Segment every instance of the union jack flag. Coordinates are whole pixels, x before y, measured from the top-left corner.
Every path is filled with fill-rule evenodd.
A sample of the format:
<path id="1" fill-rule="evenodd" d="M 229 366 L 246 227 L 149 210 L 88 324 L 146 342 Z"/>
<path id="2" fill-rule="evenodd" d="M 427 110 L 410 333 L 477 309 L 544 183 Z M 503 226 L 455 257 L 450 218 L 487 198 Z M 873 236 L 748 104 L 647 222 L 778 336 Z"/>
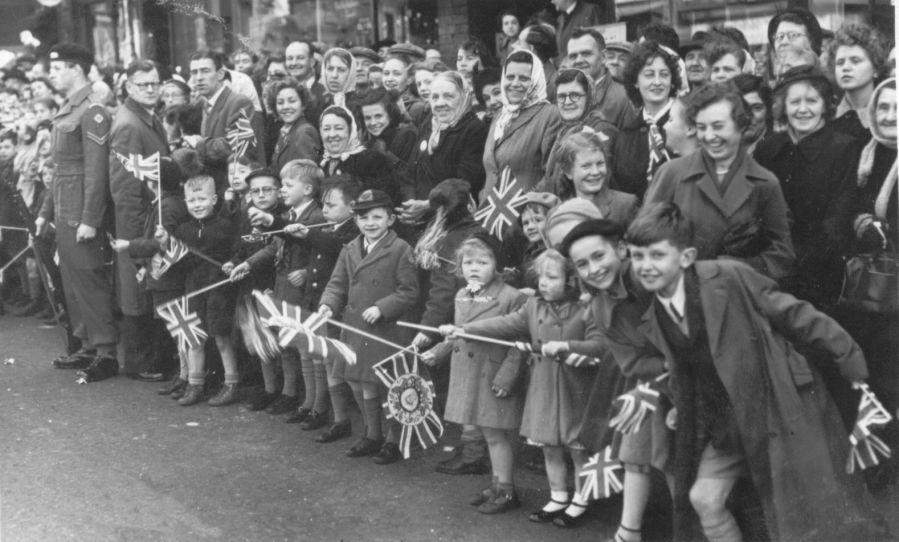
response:
<path id="1" fill-rule="evenodd" d="M 115 151 L 117 157 L 122 164 L 126 171 L 130 172 L 138 181 L 151 181 L 158 182 L 160 179 L 160 153 L 156 152 L 146 157 L 138 154 L 131 154 L 127 156 Z"/>
<path id="2" fill-rule="evenodd" d="M 855 471 L 856 465 L 862 470 L 879 464 L 879 456 L 890 458 L 892 454 L 888 445 L 871 432 L 871 428 L 883 427 L 893 419 L 892 415 L 886 410 L 866 384 L 861 384 L 862 395 L 860 400 L 858 417 L 855 425 L 849 436 L 851 446 L 850 455 L 847 461 L 847 471 L 850 475 Z"/>
<path id="3" fill-rule="evenodd" d="M 623 483 L 618 473 L 624 470 L 619 461 L 613 459 L 611 448 L 607 446 L 604 450 L 592 456 L 576 474 L 583 479 L 580 492 L 581 498 L 586 501 L 591 499 L 596 500 L 608 497 L 623 490 Z"/>
<path id="4" fill-rule="evenodd" d="M 619 404 L 620 408 L 616 416 L 609 421 L 609 426 L 625 435 L 637 432 L 650 412 L 655 412 L 658 407 L 660 394 L 658 390 L 652 388 L 649 383 L 640 383 L 633 389 L 615 399 L 615 403 Z"/>
<path id="5" fill-rule="evenodd" d="M 175 264 L 186 256 L 190 252 L 188 247 L 183 241 L 170 236 L 169 247 L 162 256 L 160 262 L 159 267 L 155 269 L 151 274 L 154 279 L 158 279 Z"/>
<path id="6" fill-rule="evenodd" d="M 234 154 L 235 158 L 243 156 L 250 145 L 257 146 L 256 136 L 249 119 L 245 111 L 241 110 L 240 115 L 229 130 L 226 133 L 226 139 Z"/>
<path id="7" fill-rule="evenodd" d="M 156 307 L 157 314 L 166 322 L 168 330 L 178 344 L 179 350 L 183 351 L 200 346 L 207 337 L 206 333 L 200 328 L 201 322 L 196 312 L 188 312 L 188 297 L 182 297 Z"/>
<path id="8" fill-rule="evenodd" d="M 511 168 L 507 167 L 502 172 L 499 183 L 491 189 L 481 207 L 474 215 L 475 220 L 479 221 L 488 232 L 501 240 L 504 230 L 516 221 L 520 213 L 516 208 L 526 201 L 525 195 L 516 178 L 512 176 Z"/>

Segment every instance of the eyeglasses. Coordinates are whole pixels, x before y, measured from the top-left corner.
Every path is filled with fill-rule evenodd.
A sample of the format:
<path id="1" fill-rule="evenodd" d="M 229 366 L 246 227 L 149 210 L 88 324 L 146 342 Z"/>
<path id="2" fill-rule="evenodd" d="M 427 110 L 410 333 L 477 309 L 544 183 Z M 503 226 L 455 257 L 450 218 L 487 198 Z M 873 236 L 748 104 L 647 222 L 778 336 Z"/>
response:
<path id="1" fill-rule="evenodd" d="M 267 186 L 265 187 L 255 188 L 250 190 L 250 194 L 255 195 L 268 195 L 273 193 L 279 190 L 275 187 Z"/>
<path id="2" fill-rule="evenodd" d="M 801 32 L 792 31 L 788 32 L 781 32 L 774 35 L 775 42 L 786 41 L 792 42 L 798 39 L 798 38 L 807 36 L 807 34 Z"/>
<path id="3" fill-rule="evenodd" d="M 148 91 L 158 89 L 161 85 L 161 83 L 157 81 L 158 82 L 131 83 L 141 91 Z"/>
<path id="4" fill-rule="evenodd" d="M 565 94 L 561 93 L 557 94 L 556 98 L 558 103 L 565 103 L 566 101 L 570 101 L 573 103 L 577 102 L 586 97 L 584 93 L 573 92 Z"/>

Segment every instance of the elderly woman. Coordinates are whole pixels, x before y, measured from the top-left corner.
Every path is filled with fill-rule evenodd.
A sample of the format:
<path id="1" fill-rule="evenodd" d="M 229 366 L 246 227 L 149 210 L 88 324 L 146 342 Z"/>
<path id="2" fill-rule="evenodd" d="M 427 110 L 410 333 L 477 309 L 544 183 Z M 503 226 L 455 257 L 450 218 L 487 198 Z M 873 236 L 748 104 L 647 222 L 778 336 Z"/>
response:
<path id="1" fill-rule="evenodd" d="M 841 256 L 847 248 L 853 187 L 859 148 L 851 137 L 837 132 L 828 124 L 833 114 L 832 88 L 827 78 L 815 67 L 798 67 L 786 72 L 775 90 L 775 120 L 784 124 L 788 130 L 770 135 L 758 145 L 755 155 L 759 163 L 778 177 L 791 215 L 791 234 L 797 257 L 797 264 L 793 274 L 781 284 L 785 289 L 798 297 L 812 302 L 822 309 L 829 309 L 839 296 L 843 272 Z"/>
<path id="2" fill-rule="evenodd" d="M 559 157 L 559 150 L 562 141 L 567 135 L 579 132 L 586 126 L 592 129 L 605 144 L 607 152 L 618 133 L 617 127 L 606 120 L 600 112 L 594 107 L 595 87 L 591 77 L 579 69 L 564 69 L 558 72 L 556 82 L 557 89 L 556 98 L 556 105 L 562 120 L 562 125 L 548 160 L 546 178 L 538 185 L 537 189 L 561 196 L 559 183 L 563 175 Z"/>
<path id="3" fill-rule="evenodd" d="M 317 162 L 321 159 L 322 151 L 321 139 L 317 130 L 306 117 L 306 107 L 310 103 L 311 97 L 309 90 L 293 78 L 274 81 L 269 97 L 268 110 L 275 112 L 281 124 L 270 162 L 270 167 L 279 173 L 284 165 L 295 159 L 309 159 Z"/>
<path id="4" fill-rule="evenodd" d="M 429 210 L 428 195 L 437 184 L 446 179 L 461 179 L 467 182 L 474 198 L 483 186 L 485 175 L 482 159 L 488 130 L 471 109 L 471 92 L 462 74 L 454 71 L 437 73 L 431 85 L 429 98 L 431 111 L 430 121 L 421 126 L 417 144 L 409 161 L 409 166 L 403 176 L 401 221 L 408 224 L 423 224 Z"/>
<path id="5" fill-rule="evenodd" d="M 640 110 L 624 127 L 612 145 L 613 168 L 612 187 L 618 190 L 633 194 L 642 199 L 648 183 L 660 165 L 669 159 L 665 144 L 664 125 L 668 119 L 673 100 L 682 84 L 677 59 L 655 42 L 645 41 L 636 46 L 632 58 L 625 71 L 624 86 L 632 103 Z"/>
<path id="6" fill-rule="evenodd" d="M 390 93 L 383 89 L 372 89 L 361 98 L 360 104 L 364 125 L 361 137 L 362 142 L 367 148 L 377 150 L 386 156 L 392 167 L 396 168 L 403 167 L 408 161 L 417 142 L 417 132 L 413 125 L 408 123 Z"/>
<path id="7" fill-rule="evenodd" d="M 548 158 L 562 124 L 559 111 L 546 100 L 546 83 L 542 64 L 535 54 L 528 51 L 516 51 L 509 55 L 504 64 L 501 82 L 503 107 L 494 119 L 489 131 L 483 155 L 483 161 L 486 174 L 486 182 L 479 201 L 484 200 L 487 193 L 496 188 L 503 171 L 508 168 L 522 190 L 529 190 L 545 176 Z"/>
<path id="8" fill-rule="evenodd" d="M 843 98 L 837 107 L 832 125 L 837 132 L 845 133 L 864 142 L 868 141 L 871 136 L 867 114 L 869 102 L 874 91 L 876 81 L 885 75 L 889 42 L 879 31 L 862 23 L 845 23 L 835 34 L 829 48 L 834 80 L 843 93 Z"/>

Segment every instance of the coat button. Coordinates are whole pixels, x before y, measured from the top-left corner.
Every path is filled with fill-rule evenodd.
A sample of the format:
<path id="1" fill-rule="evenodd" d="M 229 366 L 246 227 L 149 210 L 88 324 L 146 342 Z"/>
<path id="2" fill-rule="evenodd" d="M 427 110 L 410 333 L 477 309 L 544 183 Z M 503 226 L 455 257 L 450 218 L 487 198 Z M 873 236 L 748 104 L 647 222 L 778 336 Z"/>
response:
<path id="1" fill-rule="evenodd" d="M 315 283 L 312 283 L 312 287 L 315 288 L 319 287 L 317 282 L 313 282 Z"/>
<path id="2" fill-rule="evenodd" d="M 538 324 L 542 324 L 543 323 L 543 319 L 538 319 Z"/>
<path id="3" fill-rule="evenodd" d="M 322 255 L 321 254 L 317 254 L 316 257 L 317 259 L 321 259 L 322 257 Z"/>
<path id="4" fill-rule="evenodd" d="M 454 352 L 459 352 L 460 350 L 460 348 L 459 347 L 455 347 L 454 350 Z"/>
<path id="5" fill-rule="evenodd" d="M 468 356 L 469 358 L 473 358 L 474 356 L 473 352 L 468 352 Z"/>

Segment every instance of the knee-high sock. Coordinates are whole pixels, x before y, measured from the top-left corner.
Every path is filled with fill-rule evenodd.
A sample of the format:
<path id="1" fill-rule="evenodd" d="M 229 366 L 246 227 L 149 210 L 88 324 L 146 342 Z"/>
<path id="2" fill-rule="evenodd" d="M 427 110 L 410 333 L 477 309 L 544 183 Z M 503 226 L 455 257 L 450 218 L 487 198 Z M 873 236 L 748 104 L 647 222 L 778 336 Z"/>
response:
<path id="1" fill-rule="evenodd" d="M 326 369 L 323 363 L 314 363 L 313 367 L 315 396 L 312 408 L 315 412 L 322 413 L 327 412 L 329 403 L 328 384 L 327 380 Z"/>
<path id="2" fill-rule="evenodd" d="M 380 400 L 377 396 L 370 399 L 364 399 L 364 412 L 366 420 L 367 430 L 366 436 L 373 440 L 379 440 L 382 438 L 381 423 L 381 404 Z"/>
<path id="3" fill-rule="evenodd" d="M 312 410 L 316 397 L 316 389 L 314 375 L 313 360 L 306 356 L 302 356 L 300 361 L 301 373 L 304 389 L 304 399 L 302 404 L 302 408 Z"/>
<path id="4" fill-rule="evenodd" d="M 348 419 L 347 413 L 348 401 L 348 387 L 346 383 L 341 383 L 329 388 L 331 404 L 334 415 L 334 422 L 337 423 L 342 422 Z"/>

